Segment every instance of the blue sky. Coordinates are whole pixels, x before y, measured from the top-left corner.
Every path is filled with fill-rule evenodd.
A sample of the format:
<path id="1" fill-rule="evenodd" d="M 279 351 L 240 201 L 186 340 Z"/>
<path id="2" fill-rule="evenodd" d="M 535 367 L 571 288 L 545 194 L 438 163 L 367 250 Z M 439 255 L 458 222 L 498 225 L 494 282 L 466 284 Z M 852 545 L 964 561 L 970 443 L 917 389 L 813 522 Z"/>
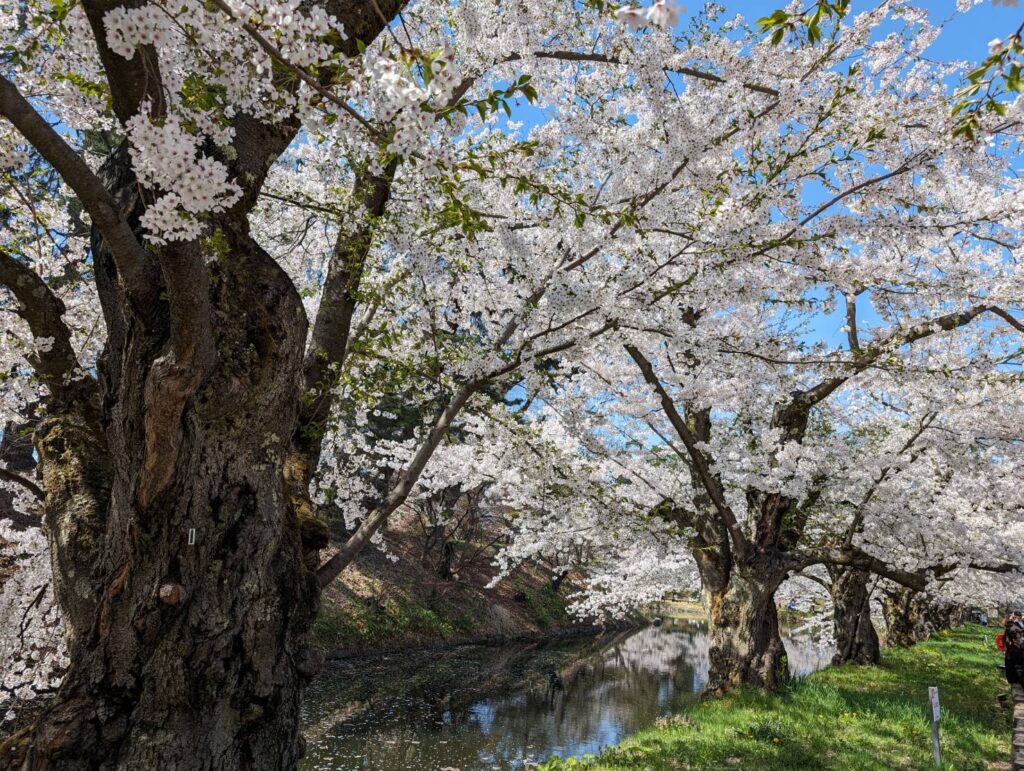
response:
<path id="1" fill-rule="evenodd" d="M 979 61 L 987 55 L 988 42 L 996 37 L 1004 39 L 1017 29 L 1024 20 L 1024 7 L 1013 7 L 1002 1 L 985 0 L 965 13 L 956 14 L 956 0 L 918 0 L 912 5 L 928 9 L 932 23 L 945 25 L 936 42 L 926 52 L 926 56 L 942 61 L 968 60 Z M 841 331 L 846 321 L 842 301 L 831 315 L 820 314 L 812 320 L 812 326 L 803 342 L 810 343 L 820 340 L 832 345 L 845 345 L 845 333 Z M 786 4 L 786 0 L 719 0 L 726 9 L 726 18 L 738 12 L 751 22 Z M 858 300 L 858 315 L 861 323 L 871 324 L 878 321 L 878 316 L 871 307 L 869 296 L 865 295 Z M 878 4 L 873 0 L 852 0 L 851 13 L 855 14 Z M 687 8 L 692 11 L 699 7 L 699 3 L 692 3 Z"/>
<path id="2" fill-rule="evenodd" d="M 1006 0 L 997 5 L 993 0 L 985 0 L 965 14 L 958 14 L 949 24 L 929 51 L 936 59 L 948 61 L 960 59 L 979 60 L 987 55 L 987 42 L 996 37 L 1005 38 L 1017 28 L 1024 19 L 1024 6 L 1012 7 L 1005 4 Z M 769 14 L 773 10 L 786 5 L 787 0 L 719 0 L 725 7 L 729 15 L 740 13 L 751 21 Z M 933 23 L 939 23 L 955 14 L 956 0 L 918 0 L 912 5 L 929 9 Z M 852 12 L 857 13 L 878 4 L 870 0 L 852 0 Z M 699 2 L 683 3 L 691 12 L 700 6 Z"/>
<path id="3" fill-rule="evenodd" d="M 1015 8 L 1006 0 L 984 0 L 965 13 L 956 13 L 956 0 L 911 0 L 912 7 L 928 9 L 932 23 L 944 26 L 938 38 L 924 54 L 938 61 L 957 61 L 978 62 L 987 56 L 989 41 L 996 37 L 1004 39 L 1017 29 L 1024 20 L 1024 3 L 1018 2 Z M 832 314 L 819 313 L 812 319 L 810 329 L 802 338 L 804 343 L 824 342 L 832 346 L 846 347 L 846 335 L 842 330 L 845 324 L 845 310 L 841 300 Z M 741 13 L 751 25 L 758 19 L 787 4 L 789 0 L 717 0 L 725 7 L 724 20 Z M 522 100 L 517 100 L 515 120 L 524 122 L 526 129 L 545 118 L 543 111 L 529 106 Z M 869 327 L 881 321 L 871 305 L 870 295 L 866 294 L 857 299 L 859 325 Z M 701 9 L 704 0 L 676 0 L 687 9 L 681 14 L 680 28 L 685 28 L 691 15 Z M 851 0 L 851 14 L 856 14 L 876 6 L 879 0 Z M 646 7 L 653 0 L 631 0 L 638 7 Z M 803 0 L 804 7 L 810 6 L 811 0 Z M 958 84 L 950 83 L 951 90 Z"/>

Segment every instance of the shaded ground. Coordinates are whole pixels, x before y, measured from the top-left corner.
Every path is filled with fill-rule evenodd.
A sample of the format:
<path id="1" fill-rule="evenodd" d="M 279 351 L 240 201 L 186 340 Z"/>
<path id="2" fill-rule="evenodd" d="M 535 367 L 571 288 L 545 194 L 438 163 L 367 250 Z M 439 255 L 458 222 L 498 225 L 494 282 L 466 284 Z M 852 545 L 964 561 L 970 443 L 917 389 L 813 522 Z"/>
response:
<path id="1" fill-rule="evenodd" d="M 493 588 L 486 588 L 496 572 L 490 563 L 496 548 L 483 541 L 452 544 L 459 567 L 455 578 L 441 579 L 436 568 L 436 553 L 423 556 L 424 537 L 408 519 L 401 520 L 384 534 L 388 552 L 400 558 L 396 561 L 372 546 L 324 593 L 321 610 L 313 630 L 316 641 L 326 650 L 383 649 L 494 638 L 514 638 L 566 629 L 575 623 L 566 611 L 565 596 L 575 591 L 568 578 L 557 593 L 552 589 L 550 571 L 535 565 L 521 567 Z"/>
<path id="2" fill-rule="evenodd" d="M 548 771 L 567 769 L 841 769 L 933 769 L 927 687 L 939 686 L 942 709 L 941 731 L 944 769 L 1008 769 L 1011 711 L 999 707 L 996 696 L 1008 688 L 997 667 L 1002 661 L 992 642 L 994 630 L 974 625 L 936 635 L 911 649 L 885 650 L 881 667 L 867 668 L 844 666 L 815 673 L 774 697 L 746 690 L 699 704 L 601 754 L 598 759 L 552 762 L 542 767 Z"/>

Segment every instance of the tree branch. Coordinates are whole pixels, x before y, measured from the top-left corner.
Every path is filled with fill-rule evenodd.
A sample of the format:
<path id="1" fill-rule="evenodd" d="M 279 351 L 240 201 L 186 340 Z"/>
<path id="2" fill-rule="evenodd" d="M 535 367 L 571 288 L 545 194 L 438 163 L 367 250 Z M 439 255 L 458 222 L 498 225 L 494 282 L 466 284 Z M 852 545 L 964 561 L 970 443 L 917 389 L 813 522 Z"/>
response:
<path id="1" fill-rule="evenodd" d="M 860 354 L 860 347 L 857 322 L 856 307 L 856 300 L 859 294 L 845 294 L 846 311 L 847 339 L 852 353 L 856 354 Z"/>
<path id="2" fill-rule="evenodd" d="M 391 514 L 404 503 L 414 487 L 427 463 L 446 434 L 452 422 L 472 395 L 477 391 L 482 383 L 475 379 L 464 384 L 455 394 L 448 403 L 412 459 L 400 474 L 396 483 L 382 504 L 367 516 L 341 549 L 317 570 L 317 581 L 321 588 L 326 587 L 351 563 L 374 534 L 384 525 Z"/>
<path id="3" fill-rule="evenodd" d="M 99 179 L 78 155 L 25 98 L 11 81 L 0 75 L 0 114 L 12 123 L 21 134 L 60 175 L 76 194 L 102 236 L 114 259 L 118 271 L 130 295 L 138 297 L 146 286 L 141 269 L 147 260 L 145 250 L 127 222 L 119 213 L 116 202 Z"/>
<path id="4" fill-rule="evenodd" d="M 617 57 L 602 54 L 564 50 L 548 51 L 541 50 L 533 52 L 534 57 L 560 60 L 574 62 L 587 62 L 617 64 L 617 65 L 630 64 Z M 677 74 L 688 76 L 720 85 L 727 83 L 726 78 L 704 71 L 684 66 L 682 67 L 665 67 L 667 71 Z M 773 88 L 750 82 L 743 82 L 743 87 L 747 90 L 775 97 L 779 97 L 779 91 Z M 520 54 L 512 54 L 503 61 L 508 62 L 517 61 L 525 58 Z"/>
<path id="5" fill-rule="evenodd" d="M 853 371 L 847 374 L 826 379 L 812 387 L 796 393 L 788 403 L 779 409 L 772 424 L 792 431 L 794 439 L 801 438 L 809 410 L 828 397 L 853 377 L 873 364 L 884 355 L 899 348 L 930 336 L 940 331 L 950 331 L 966 325 L 983 313 L 992 310 L 990 306 L 978 305 L 961 312 L 949 313 L 915 325 L 905 332 L 895 332 L 883 340 L 862 349 L 851 364 Z"/>
<path id="6" fill-rule="evenodd" d="M 104 18 L 108 12 L 117 8 L 137 8 L 146 4 L 144 0 L 130 0 L 126 2 L 106 0 L 84 0 L 83 6 L 97 45 L 97 49 L 111 93 L 112 105 L 115 114 L 123 125 L 139 111 L 143 102 L 149 101 L 153 115 L 162 116 L 165 110 L 164 97 L 159 66 L 159 58 L 154 45 L 137 46 L 132 59 L 127 59 L 111 50 L 106 41 L 106 29 Z"/>
<path id="7" fill-rule="evenodd" d="M 28 490 L 35 497 L 41 501 L 45 499 L 45 494 L 43 490 L 32 481 L 7 469 L 0 467 L 0 478 L 12 482 L 21 486 Z"/>
<path id="8" fill-rule="evenodd" d="M 305 451 L 310 469 L 314 469 L 319 458 L 319 437 L 310 436 L 317 426 L 327 419 L 333 401 L 332 392 L 333 382 L 329 382 L 332 371 L 343 365 L 348 350 L 353 316 L 358 303 L 358 293 L 367 257 L 372 245 L 375 222 L 383 214 L 391 192 L 391 187 L 398 165 L 397 158 L 388 164 L 382 176 L 357 175 L 354 196 L 361 201 L 366 214 L 351 233 L 339 222 L 339 232 L 334 245 L 309 347 L 304 359 L 304 385 L 306 397 L 300 410 L 298 443 Z"/>
<path id="9" fill-rule="evenodd" d="M 337 106 L 355 120 L 373 137 L 380 138 L 380 131 L 372 125 L 349 104 L 332 93 L 302 67 L 294 64 L 251 23 L 247 21 L 241 21 L 241 27 L 263 51 L 305 83 L 323 98 Z M 223 0 L 211 0 L 216 7 L 229 18 L 235 21 L 239 21 L 232 8 Z"/>
<path id="10" fill-rule="evenodd" d="M 988 310 L 995 315 L 999 316 L 1014 328 L 1020 332 L 1024 332 L 1024 324 L 1013 316 L 1006 310 L 995 306 L 989 306 Z"/>
<path id="11" fill-rule="evenodd" d="M 29 326 L 35 340 L 53 339 L 49 347 L 38 347 L 26 358 L 53 395 L 62 392 L 68 380 L 78 368 L 78 362 L 71 344 L 71 334 L 62 317 L 65 312 L 65 306 L 36 272 L 27 265 L 0 248 L 0 283 L 10 290 L 20 305 L 15 311 Z"/>
<path id="12" fill-rule="evenodd" d="M 837 565 L 858 568 L 886 578 L 915 591 L 923 592 L 927 587 L 927 570 L 911 571 L 902 570 L 891 566 L 879 559 L 858 549 L 852 549 L 821 554 L 800 554 L 794 555 L 802 564 L 802 569 L 817 564 L 826 565 Z"/>
<path id="13" fill-rule="evenodd" d="M 873 498 L 880 486 L 887 478 L 893 467 L 891 463 L 881 471 L 863 497 L 851 522 L 847 529 L 843 542 L 843 549 L 853 548 L 853 538 L 860 529 L 864 520 L 866 506 Z M 931 412 L 919 421 L 919 426 L 898 451 L 897 458 L 911 448 L 931 425 L 939 413 Z M 911 459 L 912 463 L 918 455 L 914 454 Z"/>
<path id="14" fill-rule="evenodd" d="M 654 370 L 650 361 L 633 345 L 626 345 L 626 350 L 640 369 L 646 382 L 653 387 L 660 397 L 663 410 L 689 453 L 698 476 L 720 516 L 728 528 L 738 557 L 742 559 L 749 551 L 749 545 L 731 509 L 725 500 L 724 493 L 718 480 L 711 472 L 708 459 L 698 447 L 696 439 Z"/>

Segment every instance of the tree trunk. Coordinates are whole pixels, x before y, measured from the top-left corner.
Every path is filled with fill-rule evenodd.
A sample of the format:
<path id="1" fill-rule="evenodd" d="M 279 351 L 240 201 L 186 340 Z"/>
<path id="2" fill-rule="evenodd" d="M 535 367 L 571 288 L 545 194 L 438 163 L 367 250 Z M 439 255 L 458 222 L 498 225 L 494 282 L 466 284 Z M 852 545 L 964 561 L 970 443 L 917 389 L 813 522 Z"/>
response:
<path id="1" fill-rule="evenodd" d="M 883 612 L 886 623 L 886 645 L 890 647 L 911 647 L 926 636 L 924 625 L 924 598 L 921 593 L 906 587 L 898 587 L 883 593 Z"/>
<path id="2" fill-rule="evenodd" d="M 780 635 L 774 593 L 782 579 L 768 571 L 762 570 L 755 566 L 732 570 L 727 584 L 710 590 L 709 647 L 709 673 L 708 694 L 719 694 L 741 685 L 752 685 L 760 689 L 774 690 L 786 680 L 788 673 L 785 649 Z"/>
<path id="3" fill-rule="evenodd" d="M 33 452 L 32 432 L 38 421 L 36 414 L 37 405 L 31 405 L 25 420 L 20 423 L 12 421 L 3 426 L 3 431 L 0 437 L 0 469 L 12 474 L 35 485 L 34 475 L 36 462 Z M 15 506 L 16 497 L 13 491 L 6 486 L 0 485 L 0 519 L 9 521 L 14 528 L 20 530 L 39 527 L 40 521 L 35 512 L 22 510 Z"/>
<path id="4" fill-rule="evenodd" d="M 568 569 L 564 569 L 560 571 L 553 571 L 550 578 L 550 587 L 553 594 L 559 594 L 561 589 L 562 584 L 568 575 Z"/>
<path id="5" fill-rule="evenodd" d="M 877 665 L 880 661 L 880 648 L 879 639 L 871 619 L 869 581 L 870 576 L 866 571 L 842 567 L 830 568 L 831 582 L 831 592 L 834 609 L 834 628 L 837 650 L 832 660 L 833 665 L 852 663 L 863 665 Z"/>
<path id="6" fill-rule="evenodd" d="M 951 629 L 956 626 L 963 624 L 966 616 L 963 606 L 948 602 L 941 602 L 930 599 L 925 602 L 924 610 L 925 628 L 928 634 Z"/>
<path id="7" fill-rule="evenodd" d="M 199 769 L 292 769 L 303 752 L 298 720 L 302 686 L 315 667 L 306 634 L 318 607 L 318 590 L 309 553 L 321 544 L 300 521 L 303 491 L 290 488 L 287 468 L 300 400 L 300 371 L 307 326 L 300 299 L 287 275 L 249 238 L 244 220 L 219 230 L 229 249 L 209 266 L 216 363 L 194 389 L 187 387 L 194 374 L 167 365 L 171 321 L 160 319 L 160 306 L 147 321 L 108 300 L 117 290 L 115 276 L 97 279 L 106 298 L 110 340 L 101 362 L 100 396 L 59 410 L 53 404 L 36 440 L 47 495 L 46 510 L 60 597 L 71 625 L 70 668 L 57 697 L 35 726 L 12 738 L 2 749 L 5 767 L 77 769 L 150 768 Z M 99 249 L 97 273 L 113 270 Z"/>

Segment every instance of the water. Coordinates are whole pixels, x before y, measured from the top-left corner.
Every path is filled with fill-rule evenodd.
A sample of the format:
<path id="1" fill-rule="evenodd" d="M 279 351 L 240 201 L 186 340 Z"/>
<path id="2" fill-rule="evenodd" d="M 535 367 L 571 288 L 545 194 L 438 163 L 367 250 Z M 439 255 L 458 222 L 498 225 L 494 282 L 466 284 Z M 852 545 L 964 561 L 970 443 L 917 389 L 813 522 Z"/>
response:
<path id="1" fill-rule="evenodd" d="M 303 769 L 398 771 L 470 771 L 478 769 L 520 769 L 555 755 L 566 757 L 594 753 L 693 703 L 707 682 L 708 664 L 706 626 L 671 619 L 664 625 L 593 638 L 540 644 L 520 644 L 497 647 L 469 646 L 445 653 L 397 654 L 377 659 L 331 664 L 310 688 L 304 708 L 304 733 L 309 743 Z M 798 677 L 826 665 L 831 653 L 803 638 L 786 639 L 791 669 Z"/>

